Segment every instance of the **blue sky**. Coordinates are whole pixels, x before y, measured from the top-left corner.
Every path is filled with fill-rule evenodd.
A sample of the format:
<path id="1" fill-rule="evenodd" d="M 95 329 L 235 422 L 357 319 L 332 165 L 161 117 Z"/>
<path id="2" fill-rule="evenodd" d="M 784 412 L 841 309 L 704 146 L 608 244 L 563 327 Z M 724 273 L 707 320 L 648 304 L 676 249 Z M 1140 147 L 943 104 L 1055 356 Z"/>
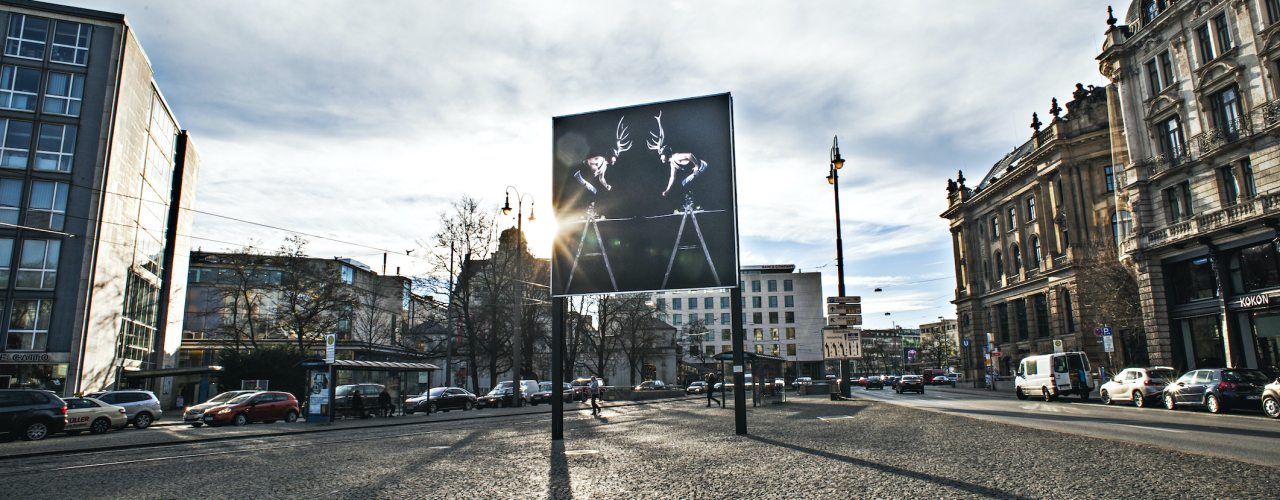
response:
<path id="1" fill-rule="evenodd" d="M 838 134 L 846 165 L 840 175 L 847 292 L 864 296 L 867 327 L 914 326 L 956 314 L 950 303 L 955 285 L 945 210 L 945 184 L 960 168 L 973 180 L 1030 135 L 1030 113 L 1046 114 L 1051 97 L 1067 100 L 1076 83 L 1103 85 L 1095 59 L 1102 43 L 1108 2 L 1085 0 L 1066 2 L 989 1 L 569 2 L 250 1 L 172 2 L 74 0 L 68 4 L 125 14 L 152 61 L 158 82 L 183 128 L 190 130 L 203 159 L 197 209 L 403 253 L 434 233 L 439 212 L 465 193 L 497 207 L 508 184 L 534 195 L 540 221 L 550 221 L 551 116 L 725 92 L 734 94 L 742 264 L 794 263 L 804 271 L 821 270 L 830 295 L 836 287 L 832 190 L 825 180 L 831 137 Z M 199 215 L 194 244 L 208 250 L 256 241 L 269 248 L 278 246 L 287 233 Z M 379 269 L 382 253 L 367 248 L 313 239 L 312 255 L 354 257 Z M 549 255 L 550 228 L 527 225 L 535 253 Z M 392 254 L 388 265 L 407 274 L 424 271 L 421 260 Z"/>

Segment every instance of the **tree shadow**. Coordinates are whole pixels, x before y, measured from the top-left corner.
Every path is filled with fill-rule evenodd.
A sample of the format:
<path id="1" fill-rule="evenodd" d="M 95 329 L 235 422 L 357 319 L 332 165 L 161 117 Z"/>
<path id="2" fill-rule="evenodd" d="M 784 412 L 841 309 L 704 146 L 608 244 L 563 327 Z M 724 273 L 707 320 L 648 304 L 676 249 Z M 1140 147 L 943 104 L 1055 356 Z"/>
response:
<path id="1" fill-rule="evenodd" d="M 742 437 L 763 443 L 833 460 L 839 461 L 878 471 L 958 489 L 975 494 L 999 498 L 1014 498 L 1020 495 L 997 489 L 935 475 L 913 471 L 890 465 L 877 463 L 837 454 L 800 446 L 752 435 L 746 435 Z"/>
<path id="2" fill-rule="evenodd" d="M 572 499 L 572 492 L 569 469 L 565 452 L 563 440 L 552 440 L 551 447 L 547 497 L 553 500 Z"/>

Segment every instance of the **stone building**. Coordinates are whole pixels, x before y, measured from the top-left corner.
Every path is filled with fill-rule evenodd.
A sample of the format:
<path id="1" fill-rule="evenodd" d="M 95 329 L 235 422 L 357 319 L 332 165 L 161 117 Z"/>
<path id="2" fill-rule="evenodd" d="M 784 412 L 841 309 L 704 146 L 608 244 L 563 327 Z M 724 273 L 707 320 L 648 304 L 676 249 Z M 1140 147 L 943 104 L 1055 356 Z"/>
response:
<path id="1" fill-rule="evenodd" d="M 997 374 L 1007 375 L 1019 358 L 1053 351 L 1053 340 L 1062 340 L 1067 350 L 1084 350 L 1096 364 L 1105 358 L 1090 326 L 1079 322 L 1076 263 L 1084 250 L 1115 245 L 1116 236 L 1129 216 L 1116 210 L 1113 192 L 1117 185 L 1112 137 L 1114 118 L 1109 110 L 1114 88 L 1077 87 L 1063 109 L 1054 98 L 1044 124 L 1036 113 L 1032 114 L 1032 137 L 1001 158 L 973 187 L 967 186 L 962 172 L 957 180 L 947 182 L 949 206 L 941 216 L 950 221 L 957 284 L 955 301 L 960 341 L 971 340 L 969 347 L 959 348 L 967 380 L 984 380 L 984 347 L 1002 354 L 993 368 Z"/>
<path id="2" fill-rule="evenodd" d="M 1280 220 L 1280 140 L 1280 1 L 1271 0 L 1199 1 L 1142 0 L 1132 2 L 1121 24 L 1111 16 L 1099 62 L 1101 73 L 1112 81 L 1123 118 L 1123 140 L 1130 157 L 1117 163 L 1117 200 L 1132 216 L 1132 229 L 1121 242 L 1121 251 L 1137 270 L 1150 363 L 1184 370 L 1212 367 L 1258 367 L 1274 376 L 1280 373 L 1280 302 L 1270 303 L 1280 291 L 1277 254 Z"/>

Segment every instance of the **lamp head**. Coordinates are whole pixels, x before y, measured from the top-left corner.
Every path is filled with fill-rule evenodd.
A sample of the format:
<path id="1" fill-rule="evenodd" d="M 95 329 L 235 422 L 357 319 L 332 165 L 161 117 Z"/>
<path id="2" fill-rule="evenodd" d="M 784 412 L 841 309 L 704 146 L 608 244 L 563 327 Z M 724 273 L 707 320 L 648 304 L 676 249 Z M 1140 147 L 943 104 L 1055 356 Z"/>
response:
<path id="1" fill-rule="evenodd" d="M 503 205 L 502 209 L 503 215 L 509 215 L 511 208 L 509 202 L 509 193 L 505 195 L 504 207 Z"/>
<path id="2" fill-rule="evenodd" d="M 831 155 L 831 163 L 834 169 L 840 169 L 843 167 L 844 161 L 840 154 L 838 146 L 838 142 L 837 137 L 833 137 L 833 145 Z"/>
<path id="3" fill-rule="evenodd" d="M 834 185 L 835 181 L 834 172 L 829 174 L 826 178 L 828 181 L 828 183 Z"/>
<path id="4" fill-rule="evenodd" d="M 535 220 L 533 209 L 534 204 L 531 200 L 531 211 L 530 215 L 527 220 L 530 222 L 534 222 Z"/>

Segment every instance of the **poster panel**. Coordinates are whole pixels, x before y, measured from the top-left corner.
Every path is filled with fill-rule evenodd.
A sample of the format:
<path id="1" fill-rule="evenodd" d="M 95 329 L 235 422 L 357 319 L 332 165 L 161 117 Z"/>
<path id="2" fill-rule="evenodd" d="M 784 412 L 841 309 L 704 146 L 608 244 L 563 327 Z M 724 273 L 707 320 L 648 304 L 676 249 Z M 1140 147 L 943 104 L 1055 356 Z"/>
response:
<path id="1" fill-rule="evenodd" d="M 738 281 L 737 229 L 731 95 L 714 95 L 553 118 L 553 208 L 558 228 L 552 249 L 552 294 L 558 296 L 641 291 L 730 287 Z"/>

